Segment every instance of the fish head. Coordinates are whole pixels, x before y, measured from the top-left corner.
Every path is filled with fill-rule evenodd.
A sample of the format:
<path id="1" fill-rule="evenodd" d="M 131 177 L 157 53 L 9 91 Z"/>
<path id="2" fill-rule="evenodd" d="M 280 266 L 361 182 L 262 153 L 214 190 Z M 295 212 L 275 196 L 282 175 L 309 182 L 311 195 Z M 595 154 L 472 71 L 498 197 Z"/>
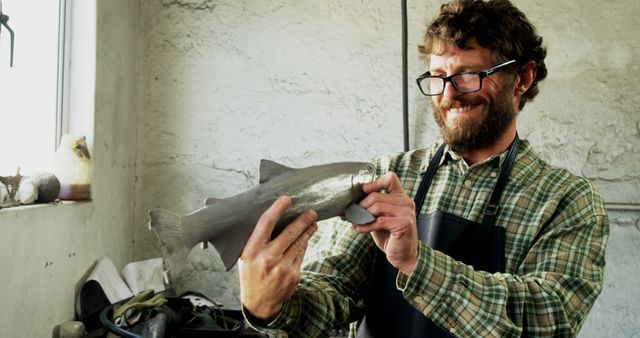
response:
<path id="1" fill-rule="evenodd" d="M 358 167 L 356 173 L 352 175 L 351 179 L 352 183 L 352 193 L 355 198 L 356 196 L 356 201 L 360 200 L 364 197 L 364 193 L 362 190 L 362 186 L 367 183 L 369 183 L 376 179 L 376 173 L 375 166 L 371 163 L 364 162 L 360 163 L 357 163 Z"/>

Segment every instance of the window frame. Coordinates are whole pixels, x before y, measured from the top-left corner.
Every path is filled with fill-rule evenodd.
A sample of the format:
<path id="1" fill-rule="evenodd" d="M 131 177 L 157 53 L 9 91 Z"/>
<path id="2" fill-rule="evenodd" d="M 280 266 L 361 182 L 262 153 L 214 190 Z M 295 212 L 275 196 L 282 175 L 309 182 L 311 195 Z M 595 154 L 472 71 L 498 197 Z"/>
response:
<path id="1" fill-rule="evenodd" d="M 54 151 L 58 148 L 63 134 L 68 133 L 69 129 L 69 83 L 70 55 L 71 25 L 71 3 L 67 0 L 59 0 L 58 50 L 57 88 L 56 117 Z"/>

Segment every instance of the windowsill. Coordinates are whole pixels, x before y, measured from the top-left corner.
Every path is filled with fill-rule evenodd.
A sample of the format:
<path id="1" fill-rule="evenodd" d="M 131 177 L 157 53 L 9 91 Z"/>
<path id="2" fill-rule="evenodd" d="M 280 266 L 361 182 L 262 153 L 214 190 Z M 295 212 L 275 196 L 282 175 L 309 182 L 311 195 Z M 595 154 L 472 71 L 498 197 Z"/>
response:
<path id="1" fill-rule="evenodd" d="M 70 205 L 87 204 L 91 204 L 92 200 L 75 201 L 69 200 L 60 200 L 62 201 L 47 203 L 38 203 L 22 205 L 10 207 L 4 207 L 0 209 L 0 214 L 18 213 L 27 212 L 31 211 L 35 209 L 39 210 L 45 208 L 51 208 Z"/>

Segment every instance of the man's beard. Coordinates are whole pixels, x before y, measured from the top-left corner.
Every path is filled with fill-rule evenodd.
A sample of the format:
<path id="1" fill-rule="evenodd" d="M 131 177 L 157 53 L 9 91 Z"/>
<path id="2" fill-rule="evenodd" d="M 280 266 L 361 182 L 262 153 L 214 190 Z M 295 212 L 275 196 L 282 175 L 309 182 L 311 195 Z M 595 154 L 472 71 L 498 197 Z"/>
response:
<path id="1" fill-rule="evenodd" d="M 495 99 L 491 104 L 487 105 L 487 100 L 482 97 L 473 95 L 473 93 L 462 95 L 454 100 L 460 103 L 459 107 L 474 107 L 482 104 L 488 108 L 484 111 L 483 116 L 479 116 L 480 120 L 463 116 L 456 118 L 453 122 L 453 126 L 447 126 L 446 114 L 453 102 L 443 100 L 440 105 L 431 101 L 434 118 L 438 125 L 445 143 L 449 145 L 455 152 L 464 152 L 476 150 L 484 148 L 493 144 L 506 132 L 517 113 L 513 107 L 512 101 L 513 85 L 505 84 L 496 94 Z"/>

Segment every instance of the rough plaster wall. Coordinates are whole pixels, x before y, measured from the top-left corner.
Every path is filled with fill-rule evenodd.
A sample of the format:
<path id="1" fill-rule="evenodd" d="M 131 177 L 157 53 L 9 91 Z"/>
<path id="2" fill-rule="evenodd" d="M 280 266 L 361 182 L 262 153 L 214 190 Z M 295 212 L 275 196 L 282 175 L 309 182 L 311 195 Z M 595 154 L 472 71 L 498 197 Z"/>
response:
<path id="1" fill-rule="evenodd" d="M 95 108 L 94 161 L 93 202 L 55 206 L 42 206 L 23 209 L 8 209 L 0 211 L 0 295 L 0 337 L 50 337 L 54 326 L 74 317 L 74 288 L 81 277 L 99 257 L 109 256 L 119 268 L 132 260 L 132 245 L 133 197 L 135 154 L 135 138 L 130 137 L 136 133 L 135 120 L 140 105 L 137 94 L 137 76 L 140 50 L 137 45 L 141 39 L 136 21 L 140 13 L 139 3 L 126 0 L 97 2 L 97 63 Z"/>
<path id="2" fill-rule="evenodd" d="M 227 197 L 256 184 L 259 159 L 269 158 L 295 167 L 340 160 L 365 160 L 377 154 L 392 153 L 402 149 L 401 103 L 400 4 L 392 1 L 279 1 L 142 0 L 145 41 L 144 66 L 145 108 L 140 123 L 136 220 L 135 255 L 139 259 L 159 255 L 156 241 L 145 227 L 147 208 L 161 207 L 184 213 L 199 208 L 204 197 Z M 638 113 L 638 60 L 640 44 L 633 36 L 638 26 L 639 3 L 627 0 L 587 1 L 518 0 L 513 2 L 526 13 L 544 38 L 549 49 L 548 60 L 549 76 L 541 86 L 541 94 L 521 112 L 519 132 L 531 141 L 541 156 L 558 165 L 594 179 L 608 202 L 640 202 L 640 176 L 636 169 L 640 161 L 640 119 Z M 640 275 L 637 259 L 640 236 L 637 212 L 611 212 L 612 228 L 605 288 L 583 330 L 581 337 L 628 336 L 637 331 L 640 298 L 629 287 Z M 411 79 L 425 71 L 414 47 L 420 43 L 424 24 L 438 9 L 440 2 L 409 1 L 409 19 L 411 146 L 431 145 L 438 133 L 427 107 L 428 101 L 418 93 Z M 186 289 L 198 289 L 232 307 L 237 307 L 236 270 L 225 274 L 214 251 L 193 251 L 189 273 L 178 281 Z"/>

